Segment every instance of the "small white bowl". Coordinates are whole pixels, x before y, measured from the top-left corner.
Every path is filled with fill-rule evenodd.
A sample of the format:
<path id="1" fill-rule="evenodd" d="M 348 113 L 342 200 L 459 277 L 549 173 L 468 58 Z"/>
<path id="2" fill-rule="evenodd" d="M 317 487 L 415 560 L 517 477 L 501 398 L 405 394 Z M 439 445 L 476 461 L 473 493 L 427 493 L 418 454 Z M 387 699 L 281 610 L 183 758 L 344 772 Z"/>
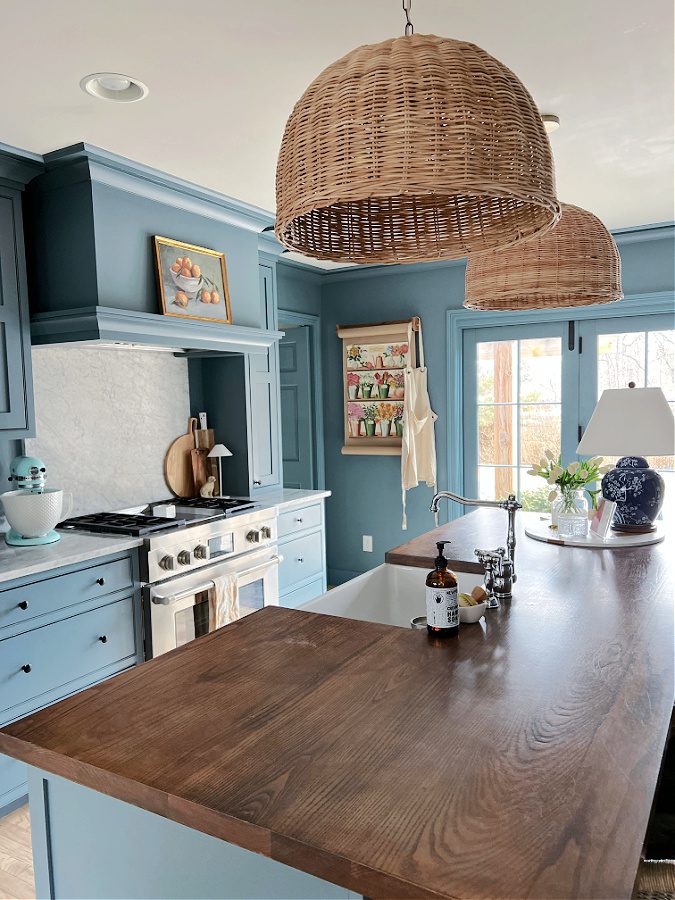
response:
<path id="1" fill-rule="evenodd" d="M 460 606 L 459 611 L 460 622 L 466 624 L 474 623 L 478 622 L 485 612 L 486 606 L 486 600 L 474 606 L 470 606 L 466 607 Z"/>
<path id="2" fill-rule="evenodd" d="M 198 291 L 201 278 L 199 277 L 189 277 L 178 275 L 170 270 L 171 276 L 175 286 L 189 294 L 194 294 Z"/>

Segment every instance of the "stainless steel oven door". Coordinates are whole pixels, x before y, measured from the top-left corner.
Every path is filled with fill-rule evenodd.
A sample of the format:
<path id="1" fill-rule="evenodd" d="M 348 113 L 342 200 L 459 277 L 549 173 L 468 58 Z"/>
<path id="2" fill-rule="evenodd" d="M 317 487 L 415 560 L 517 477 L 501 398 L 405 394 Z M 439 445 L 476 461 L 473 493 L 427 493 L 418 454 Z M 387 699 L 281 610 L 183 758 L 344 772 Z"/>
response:
<path id="1" fill-rule="evenodd" d="M 232 559 L 147 587 L 144 592 L 146 639 L 146 658 L 156 657 L 207 633 L 209 629 L 209 592 L 214 578 L 236 573 L 239 594 L 240 618 L 268 605 L 278 605 L 278 570 L 279 558 L 274 547 L 269 547 Z"/>

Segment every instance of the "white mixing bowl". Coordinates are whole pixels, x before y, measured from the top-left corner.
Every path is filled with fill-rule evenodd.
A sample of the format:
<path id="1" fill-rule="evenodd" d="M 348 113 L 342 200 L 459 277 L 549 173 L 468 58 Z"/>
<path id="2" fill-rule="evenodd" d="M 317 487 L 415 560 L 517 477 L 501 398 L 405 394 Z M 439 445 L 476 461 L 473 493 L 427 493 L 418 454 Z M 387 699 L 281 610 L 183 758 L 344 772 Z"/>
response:
<path id="1" fill-rule="evenodd" d="M 72 508 L 72 498 L 70 494 L 66 494 L 60 489 L 46 489 L 38 494 L 22 490 L 6 492 L 0 495 L 6 517 L 10 525 L 18 534 L 30 538 L 39 537 L 51 532 L 61 519 L 67 518 Z M 67 509 L 64 514 L 64 495 L 67 499 Z"/>

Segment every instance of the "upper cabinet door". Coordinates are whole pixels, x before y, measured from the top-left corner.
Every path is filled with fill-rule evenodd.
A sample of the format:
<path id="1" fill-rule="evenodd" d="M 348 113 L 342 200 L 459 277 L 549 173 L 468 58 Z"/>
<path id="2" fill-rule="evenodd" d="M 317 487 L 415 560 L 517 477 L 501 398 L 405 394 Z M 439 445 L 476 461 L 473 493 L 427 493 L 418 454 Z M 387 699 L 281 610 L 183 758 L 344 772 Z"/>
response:
<path id="1" fill-rule="evenodd" d="M 29 327 L 22 220 L 19 193 L 0 188 L 0 432 L 4 438 L 22 438 L 34 435 L 34 422 Z"/>

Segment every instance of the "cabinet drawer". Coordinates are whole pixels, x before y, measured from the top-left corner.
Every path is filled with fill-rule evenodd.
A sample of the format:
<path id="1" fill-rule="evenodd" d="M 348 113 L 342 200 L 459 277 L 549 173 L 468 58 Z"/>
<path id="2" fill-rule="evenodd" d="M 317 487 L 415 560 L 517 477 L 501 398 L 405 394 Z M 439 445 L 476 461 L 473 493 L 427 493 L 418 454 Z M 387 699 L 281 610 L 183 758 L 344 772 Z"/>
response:
<path id="1" fill-rule="evenodd" d="M 135 655 L 135 639 L 133 597 L 128 597 L 99 608 L 64 619 L 5 640 L 0 641 L 0 697 L 5 711 L 19 704 L 38 697 L 43 693 Z"/>
<path id="2" fill-rule="evenodd" d="M 280 597 L 279 605 L 288 608 L 296 608 L 315 599 L 325 593 L 325 583 L 322 576 L 301 587 L 291 591 Z"/>
<path id="3" fill-rule="evenodd" d="M 44 579 L 22 586 L 0 592 L 0 635 L 3 626 L 13 625 L 85 601 L 133 586 L 133 572 L 131 556 L 121 559 L 83 569 L 71 573 Z"/>
<path id="4" fill-rule="evenodd" d="M 311 528 L 315 528 L 322 525 L 322 504 L 318 503 L 311 506 L 281 512 L 278 517 L 278 534 L 279 538 L 301 532 Z"/>
<path id="5" fill-rule="evenodd" d="M 323 576 L 323 536 L 321 531 L 287 541 L 281 548 L 282 561 L 279 568 L 279 587 L 281 595 L 297 585 L 313 576 Z"/>

